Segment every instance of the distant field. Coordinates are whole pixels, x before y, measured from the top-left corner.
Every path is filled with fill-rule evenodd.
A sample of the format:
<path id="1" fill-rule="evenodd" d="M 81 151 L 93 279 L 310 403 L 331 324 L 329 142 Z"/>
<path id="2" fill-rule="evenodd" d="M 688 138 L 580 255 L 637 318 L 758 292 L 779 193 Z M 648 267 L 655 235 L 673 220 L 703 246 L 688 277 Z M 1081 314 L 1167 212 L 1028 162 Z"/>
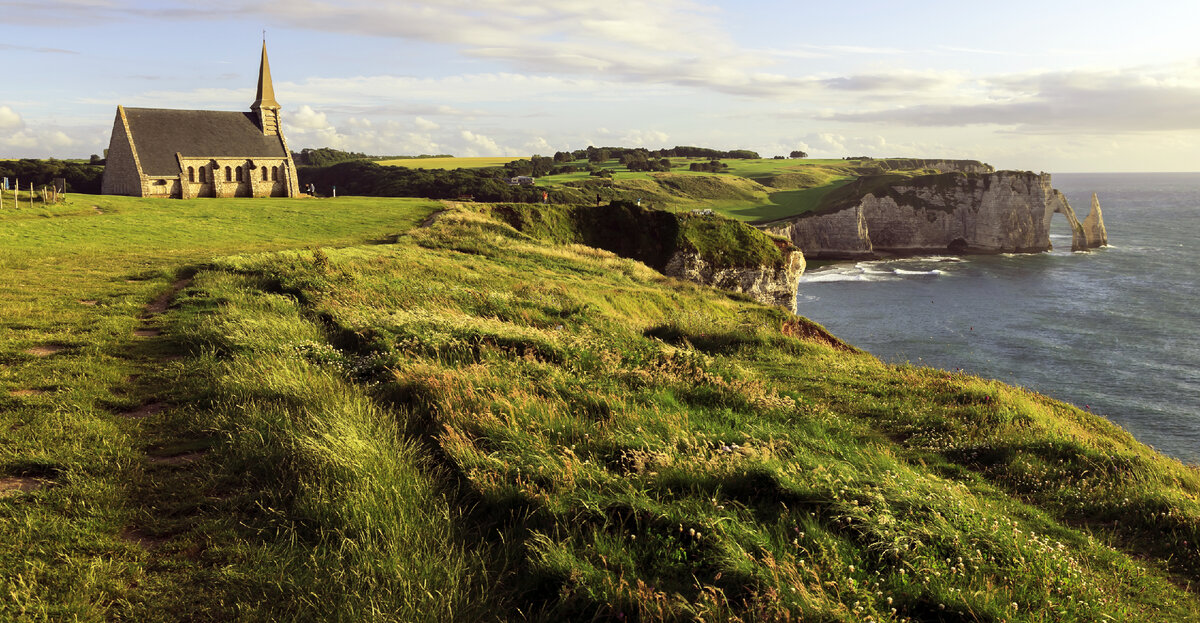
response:
<path id="1" fill-rule="evenodd" d="M 522 156 L 492 156 L 490 157 L 466 157 L 428 158 L 398 159 L 377 161 L 379 165 L 411 168 L 442 169 L 471 168 L 481 168 L 499 166 L 522 158 Z"/>
<path id="2" fill-rule="evenodd" d="M 858 160 L 828 159 L 721 159 L 727 167 L 719 174 L 689 171 L 689 165 L 698 162 L 708 162 L 707 158 L 672 157 L 670 172 L 632 172 L 615 158 L 599 163 L 577 160 L 555 165 L 576 167 L 578 171 L 536 178 L 536 186 L 548 188 L 586 186 L 585 195 L 599 194 L 608 200 L 619 198 L 642 201 L 651 206 L 676 211 L 711 209 L 725 216 L 750 223 L 764 223 L 798 215 L 818 208 L 826 195 L 859 176 L 870 163 Z M 428 169 L 478 168 L 500 166 L 520 158 L 513 156 L 498 157 L 397 159 L 380 161 L 382 165 Z M 589 170 L 594 166 L 612 171 L 612 177 L 591 176 Z M 679 177 L 708 179 L 720 183 L 706 183 L 684 180 Z"/>
<path id="3" fill-rule="evenodd" d="M 657 186 L 665 173 L 631 172 L 614 158 L 600 165 L 613 171 L 612 179 L 591 177 L 586 169 L 590 164 L 584 160 L 567 163 L 585 170 L 539 178 L 537 184 L 550 187 L 590 180 L 605 180 L 605 185 L 632 197 L 643 198 L 652 205 L 674 210 L 711 209 L 730 218 L 753 223 L 762 223 L 797 215 L 816 208 L 826 194 L 855 178 L 852 168 L 858 162 L 841 160 L 757 159 L 752 160 L 730 159 L 721 160 L 729 167 L 720 174 L 688 171 L 689 163 L 707 161 L 695 158 L 670 158 L 673 167 L 668 175 L 694 177 L 726 181 L 724 185 L 686 184 L 671 192 Z M 744 187 L 747 179 L 759 184 L 752 188 Z"/>

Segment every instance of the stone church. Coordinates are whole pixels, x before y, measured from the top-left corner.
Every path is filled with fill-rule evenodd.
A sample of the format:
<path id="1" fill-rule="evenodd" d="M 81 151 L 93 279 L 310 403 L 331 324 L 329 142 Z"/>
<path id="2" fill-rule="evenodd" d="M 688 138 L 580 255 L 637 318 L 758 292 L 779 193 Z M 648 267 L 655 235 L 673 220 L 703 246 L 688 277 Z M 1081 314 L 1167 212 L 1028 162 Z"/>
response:
<path id="1" fill-rule="evenodd" d="M 247 112 L 118 107 L 109 146 L 102 185 L 102 194 L 173 198 L 218 197 L 293 197 L 299 194 L 295 166 L 280 127 L 279 104 L 275 99 L 264 41 L 259 73 L 257 97 Z"/>

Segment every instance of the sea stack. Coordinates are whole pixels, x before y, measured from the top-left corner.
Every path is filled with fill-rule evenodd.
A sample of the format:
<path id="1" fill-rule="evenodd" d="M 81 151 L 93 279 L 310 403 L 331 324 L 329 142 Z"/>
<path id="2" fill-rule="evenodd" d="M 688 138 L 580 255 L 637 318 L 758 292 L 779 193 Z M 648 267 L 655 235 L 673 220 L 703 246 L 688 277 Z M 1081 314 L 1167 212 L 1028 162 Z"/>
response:
<path id="1" fill-rule="evenodd" d="M 1083 222 L 1082 226 L 1087 243 L 1087 248 L 1094 248 L 1107 246 L 1107 235 L 1097 194 L 1093 193 L 1090 212 Z"/>

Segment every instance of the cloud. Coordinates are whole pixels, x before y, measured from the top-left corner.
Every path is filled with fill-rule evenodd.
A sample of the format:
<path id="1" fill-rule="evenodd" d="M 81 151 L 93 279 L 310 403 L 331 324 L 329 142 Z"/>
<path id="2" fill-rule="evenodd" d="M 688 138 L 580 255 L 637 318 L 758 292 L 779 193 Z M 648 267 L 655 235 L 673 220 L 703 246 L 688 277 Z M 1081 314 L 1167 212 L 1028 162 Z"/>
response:
<path id="1" fill-rule="evenodd" d="M 55 54 L 78 55 L 79 52 L 71 50 L 57 48 L 39 47 L 8 44 L 0 43 L 0 50 L 11 51 L 19 51 L 39 53 L 50 54 Z"/>
<path id="2" fill-rule="evenodd" d="M 771 59 L 751 50 L 741 49 L 723 27 L 720 10 L 692 0 L 611 0 L 607 2 L 528 0 L 516 5 L 498 0 L 455 0 L 388 2 L 373 0 L 293 0 L 286 11 L 278 11 L 271 4 L 246 0 L 213 0 L 200 9 L 194 2 L 163 0 L 153 7 L 96 1 L 46 0 L 39 2 L 18 2 L 5 10 L 15 20 L 44 20 L 51 16 L 78 21 L 226 19 L 231 16 L 301 29 L 427 42 L 455 47 L 465 56 L 505 62 L 520 72 L 583 76 L 609 81 L 675 85 L 741 95 L 781 97 L 814 86 L 810 80 L 766 72 Z M 845 46 L 839 52 L 857 51 Z"/>
<path id="3" fill-rule="evenodd" d="M 0 130 L 6 130 L 20 128 L 24 127 L 24 123 L 21 117 L 18 113 L 8 106 L 0 105 Z"/>
<path id="4" fill-rule="evenodd" d="M 288 115 L 288 125 L 295 129 L 300 131 L 319 130 L 324 130 L 331 127 L 325 114 L 316 111 L 307 105 L 302 105 L 296 112 Z"/>
<path id="5" fill-rule="evenodd" d="M 17 111 L 6 105 L 0 105 L 0 154 L 6 157 L 43 157 L 59 155 L 64 150 L 76 148 L 80 143 L 72 138 L 61 128 L 53 126 L 30 126 Z"/>
<path id="6" fill-rule="evenodd" d="M 622 146 L 644 146 L 649 148 L 668 147 L 667 143 L 670 137 L 667 133 L 660 131 L 653 130 L 649 131 L 631 130 L 621 135 L 619 141 Z"/>
<path id="7" fill-rule="evenodd" d="M 505 155 L 506 150 L 502 148 L 493 140 L 485 136 L 474 133 L 468 130 L 461 130 L 460 136 L 465 146 L 462 153 L 463 156 L 471 157 L 476 156 L 488 156 Z"/>
<path id="8" fill-rule="evenodd" d="M 961 80 L 957 75 L 943 73 L 927 72 L 898 71 L 880 74 L 862 74 L 824 79 L 819 82 L 827 88 L 842 91 L 926 91 L 953 86 Z"/>
<path id="9" fill-rule="evenodd" d="M 414 124 L 418 128 L 424 131 L 429 131 L 439 129 L 440 125 L 437 123 L 418 116 L 414 120 Z"/>
<path id="10" fill-rule="evenodd" d="M 929 104 L 860 112 L 834 113 L 823 117 L 833 121 L 939 127 L 982 125 L 1008 126 L 1020 133 L 1096 133 L 1155 132 L 1200 129 L 1200 68 L 1193 64 L 1178 64 L 1166 66 L 1129 68 L 1113 71 L 1078 70 L 1025 75 L 1003 76 L 983 81 L 986 100 L 965 103 Z"/>

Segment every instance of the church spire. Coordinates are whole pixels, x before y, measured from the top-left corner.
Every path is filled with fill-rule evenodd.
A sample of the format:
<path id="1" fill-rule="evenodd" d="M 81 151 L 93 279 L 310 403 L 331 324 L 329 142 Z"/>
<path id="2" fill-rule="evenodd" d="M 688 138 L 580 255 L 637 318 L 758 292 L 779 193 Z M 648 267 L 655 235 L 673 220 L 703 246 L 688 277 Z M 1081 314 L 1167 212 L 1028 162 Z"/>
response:
<path id="1" fill-rule="evenodd" d="M 256 99 L 250 109 L 259 114 L 261 126 L 265 134 L 278 134 L 278 117 L 281 106 L 275 99 L 266 48 L 264 39 L 260 65 Z"/>

